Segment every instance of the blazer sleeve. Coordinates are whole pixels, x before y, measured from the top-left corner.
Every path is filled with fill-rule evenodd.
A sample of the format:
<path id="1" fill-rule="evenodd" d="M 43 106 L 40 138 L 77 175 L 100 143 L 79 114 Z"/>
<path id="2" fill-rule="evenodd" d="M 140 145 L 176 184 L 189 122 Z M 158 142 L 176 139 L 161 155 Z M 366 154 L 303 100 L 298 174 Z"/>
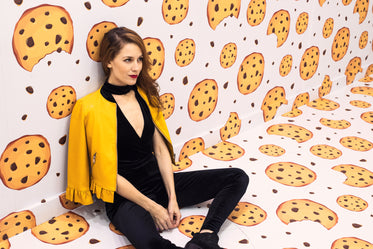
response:
<path id="1" fill-rule="evenodd" d="M 90 164 L 86 133 L 86 125 L 85 123 L 86 115 L 83 104 L 78 100 L 75 105 L 71 116 L 69 133 L 68 148 L 67 182 L 66 197 L 68 200 L 86 205 L 92 204 L 93 202 L 92 194 L 90 190 Z"/>

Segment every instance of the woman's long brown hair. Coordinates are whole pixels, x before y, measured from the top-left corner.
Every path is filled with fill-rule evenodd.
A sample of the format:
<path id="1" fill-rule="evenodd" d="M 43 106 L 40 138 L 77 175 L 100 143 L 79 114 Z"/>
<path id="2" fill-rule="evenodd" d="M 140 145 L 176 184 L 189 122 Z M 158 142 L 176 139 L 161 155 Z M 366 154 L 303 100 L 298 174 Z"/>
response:
<path id="1" fill-rule="evenodd" d="M 161 103 L 158 90 L 159 85 L 152 79 L 149 73 L 151 66 L 150 59 L 145 47 L 144 43 L 141 37 L 134 31 L 124 27 L 118 27 L 114 28 L 106 33 L 103 38 L 100 47 L 100 58 L 103 70 L 107 78 L 110 74 L 110 70 L 107 66 L 115 57 L 123 47 L 126 43 L 127 44 L 131 43 L 137 45 L 140 49 L 143 56 L 143 60 L 142 69 L 138 77 L 137 82 L 137 86 L 144 90 L 149 100 L 150 105 L 157 108 L 161 109 Z"/>

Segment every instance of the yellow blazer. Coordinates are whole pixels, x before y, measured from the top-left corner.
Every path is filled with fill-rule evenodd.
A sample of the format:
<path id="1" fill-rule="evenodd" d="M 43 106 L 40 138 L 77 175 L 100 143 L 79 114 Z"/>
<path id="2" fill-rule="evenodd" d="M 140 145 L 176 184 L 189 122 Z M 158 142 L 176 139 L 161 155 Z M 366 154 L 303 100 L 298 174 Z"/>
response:
<path id="1" fill-rule="evenodd" d="M 80 203 L 86 205 L 93 204 L 92 194 L 106 202 L 113 202 L 116 189 L 117 169 L 117 119 L 116 113 L 117 107 L 116 103 L 110 102 L 101 95 L 100 89 L 78 100 L 75 105 L 71 116 L 68 146 L 68 158 L 67 181 L 66 198 L 71 201 Z M 138 91 L 149 107 L 152 118 L 155 125 L 163 136 L 169 150 L 172 161 L 174 164 L 174 155 L 170 137 L 165 120 L 161 111 L 151 106 L 143 90 L 138 87 Z"/>

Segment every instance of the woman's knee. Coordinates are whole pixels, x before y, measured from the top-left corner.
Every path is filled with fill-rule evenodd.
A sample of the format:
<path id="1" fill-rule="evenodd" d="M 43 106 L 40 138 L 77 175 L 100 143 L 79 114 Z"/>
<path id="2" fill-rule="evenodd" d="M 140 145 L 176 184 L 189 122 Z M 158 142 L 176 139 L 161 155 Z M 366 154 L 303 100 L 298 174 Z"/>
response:
<path id="1" fill-rule="evenodd" d="M 231 168 L 232 171 L 234 175 L 234 177 L 232 178 L 234 182 L 238 186 L 244 191 L 246 191 L 246 189 L 249 183 L 249 177 L 245 171 L 239 168 Z"/>

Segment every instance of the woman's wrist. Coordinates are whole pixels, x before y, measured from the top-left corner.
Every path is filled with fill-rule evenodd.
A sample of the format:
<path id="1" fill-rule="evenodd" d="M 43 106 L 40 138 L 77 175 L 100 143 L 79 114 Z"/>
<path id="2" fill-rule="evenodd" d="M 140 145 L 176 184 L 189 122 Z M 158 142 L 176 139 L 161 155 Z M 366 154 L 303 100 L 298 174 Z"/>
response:
<path id="1" fill-rule="evenodd" d="M 169 201 L 177 201 L 177 199 L 176 194 L 170 194 L 168 198 L 169 198 Z"/>
<path id="2" fill-rule="evenodd" d="M 152 210 L 156 210 L 155 209 L 159 204 L 154 201 L 150 199 L 148 199 L 150 200 L 146 202 L 143 207 L 146 211 L 151 212 Z"/>

